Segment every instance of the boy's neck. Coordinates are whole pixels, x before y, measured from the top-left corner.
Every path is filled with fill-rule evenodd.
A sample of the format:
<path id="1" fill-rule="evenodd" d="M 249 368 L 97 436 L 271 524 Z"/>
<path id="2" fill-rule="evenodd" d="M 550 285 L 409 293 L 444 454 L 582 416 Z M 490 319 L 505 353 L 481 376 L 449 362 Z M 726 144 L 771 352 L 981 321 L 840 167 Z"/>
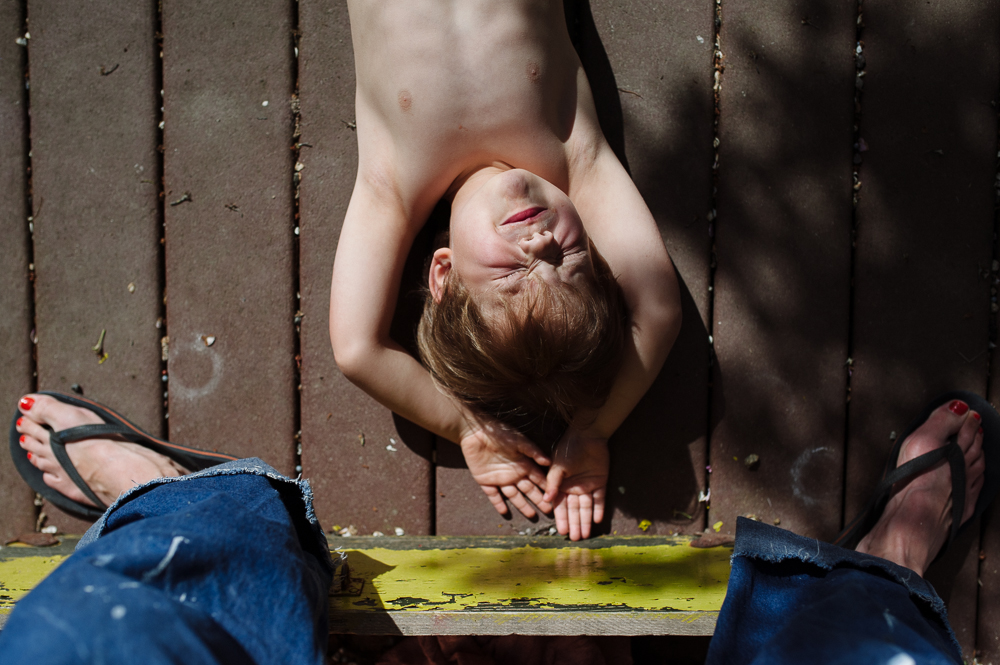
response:
<path id="1" fill-rule="evenodd" d="M 459 205 L 487 181 L 492 176 L 502 172 L 512 170 L 513 166 L 504 162 L 496 161 L 488 164 L 481 164 L 465 170 L 457 176 L 446 192 L 445 197 L 451 201 L 453 207 Z"/>

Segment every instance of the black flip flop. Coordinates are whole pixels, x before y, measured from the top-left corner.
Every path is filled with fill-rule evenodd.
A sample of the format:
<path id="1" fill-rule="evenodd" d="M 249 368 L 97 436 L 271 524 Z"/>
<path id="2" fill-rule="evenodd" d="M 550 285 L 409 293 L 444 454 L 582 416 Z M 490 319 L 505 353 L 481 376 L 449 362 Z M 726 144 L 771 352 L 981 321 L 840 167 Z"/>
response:
<path id="1" fill-rule="evenodd" d="M 149 435 L 123 417 L 100 404 L 84 398 L 45 391 L 36 394 L 46 395 L 65 403 L 90 410 L 102 418 L 106 423 L 80 426 L 56 432 L 50 431 L 50 444 L 57 460 L 70 477 L 81 490 L 98 508 L 72 500 L 45 484 L 43 480 L 43 473 L 28 460 L 26 451 L 20 446 L 16 423 L 22 413 L 16 412 L 10 426 L 10 449 L 15 466 L 22 477 L 33 490 L 64 511 L 91 520 L 99 518 L 107 507 L 85 482 L 70 460 L 65 445 L 75 441 L 96 438 L 118 438 L 135 443 L 167 456 L 192 472 L 238 459 L 231 455 L 178 445 Z"/>
<path id="2" fill-rule="evenodd" d="M 888 458 L 883 477 L 866 507 L 845 528 L 833 543 L 852 550 L 874 526 L 881 516 L 891 496 L 893 484 L 920 474 L 945 459 L 949 462 L 952 478 L 952 524 L 948 539 L 937 556 L 935 561 L 959 535 L 987 509 L 1000 488 L 1000 414 L 984 399 L 977 394 L 965 391 L 953 391 L 940 396 L 931 402 L 925 409 L 896 440 Z M 983 449 L 986 465 L 984 481 L 972 516 L 963 523 L 961 519 L 965 509 L 965 467 L 964 456 L 954 436 L 945 445 L 897 467 L 898 456 L 902 445 L 908 436 L 925 423 L 934 410 L 953 400 L 961 400 L 980 415 L 983 432 Z"/>

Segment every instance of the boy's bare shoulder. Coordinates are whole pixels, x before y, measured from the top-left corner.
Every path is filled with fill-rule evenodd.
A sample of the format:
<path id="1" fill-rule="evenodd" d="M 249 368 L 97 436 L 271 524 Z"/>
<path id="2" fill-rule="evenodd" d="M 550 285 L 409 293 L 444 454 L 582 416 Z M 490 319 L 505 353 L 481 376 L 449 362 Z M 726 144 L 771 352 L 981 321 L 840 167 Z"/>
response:
<path id="1" fill-rule="evenodd" d="M 589 87 L 567 32 L 561 2 L 532 0 L 462 0 L 351 0 L 350 7 L 357 77 L 357 119 L 361 176 L 374 183 L 393 183 L 386 192 L 394 191 L 409 214 L 427 213 L 462 172 L 499 161 L 531 171 L 563 188 L 568 188 L 570 153 L 576 137 L 600 131 L 593 116 Z"/>

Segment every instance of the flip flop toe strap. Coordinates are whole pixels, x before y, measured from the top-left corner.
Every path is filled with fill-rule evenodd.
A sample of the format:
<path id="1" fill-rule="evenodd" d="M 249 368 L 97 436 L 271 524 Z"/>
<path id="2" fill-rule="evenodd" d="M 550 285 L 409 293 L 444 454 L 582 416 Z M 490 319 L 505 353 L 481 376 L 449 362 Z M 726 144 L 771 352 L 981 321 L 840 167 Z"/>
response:
<path id="1" fill-rule="evenodd" d="M 136 431 L 122 425 L 106 423 L 102 424 L 96 424 L 86 425 L 70 428 L 57 432 L 53 432 L 50 436 L 54 435 L 58 437 L 60 441 L 65 444 L 70 442 L 93 438 L 106 438 L 112 436 L 134 436 Z"/>
<path id="2" fill-rule="evenodd" d="M 896 483 L 907 480 L 922 473 L 945 459 L 949 461 L 952 483 L 952 523 L 949 535 L 948 544 L 954 540 L 960 528 L 965 504 L 965 465 L 964 454 L 953 436 L 946 445 L 911 460 L 887 473 L 876 487 L 872 498 L 854 521 L 848 525 L 835 542 L 841 546 L 853 548 L 867 532 L 871 530 L 881 515 L 891 495 L 892 488 Z"/>
<path id="3" fill-rule="evenodd" d="M 105 436 L 109 433 L 88 434 L 84 436 L 77 436 L 79 430 L 85 430 L 89 428 L 95 428 L 103 430 L 116 426 L 88 425 L 57 432 L 50 432 L 50 446 L 56 458 L 64 470 L 83 493 L 91 501 L 99 508 L 103 510 L 107 510 L 107 505 L 98 497 L 84 480 L 71 461 L 65 446 L 65 440 L 73 441 L 96 436 Z"/>

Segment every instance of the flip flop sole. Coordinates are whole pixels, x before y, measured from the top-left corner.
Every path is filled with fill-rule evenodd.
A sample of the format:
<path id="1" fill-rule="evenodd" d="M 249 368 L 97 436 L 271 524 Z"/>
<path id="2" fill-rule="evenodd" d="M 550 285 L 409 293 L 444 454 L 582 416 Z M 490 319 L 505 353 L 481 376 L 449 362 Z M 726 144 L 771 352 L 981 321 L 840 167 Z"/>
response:
<path id="1" fill-rule="evenodd" d="M 165 455 L 193 472 L 239 458 L 228 454 L 208 451 L 188 446 L 182 446 L 150 435 L 114 411 L 92 400 L 48 391 L 41 391 L 35 394 L 46 395 L 64 403 L 89 410 L 101 417 L 107 424 L 119 425 L 130 431 L 120 435 L 127 440 Z M 91 520 L 99 518 L 104 511 L 93 506 L 75 501 L 56 491 L 44 483 L 43 473 L 29 461 L 25 450 L 20 447 L 16 423 L 21 413 L 16 411 L 10 425 L 10 448 L 15 467 L 25 481 L 33 490 L 64 511 Z"/>

